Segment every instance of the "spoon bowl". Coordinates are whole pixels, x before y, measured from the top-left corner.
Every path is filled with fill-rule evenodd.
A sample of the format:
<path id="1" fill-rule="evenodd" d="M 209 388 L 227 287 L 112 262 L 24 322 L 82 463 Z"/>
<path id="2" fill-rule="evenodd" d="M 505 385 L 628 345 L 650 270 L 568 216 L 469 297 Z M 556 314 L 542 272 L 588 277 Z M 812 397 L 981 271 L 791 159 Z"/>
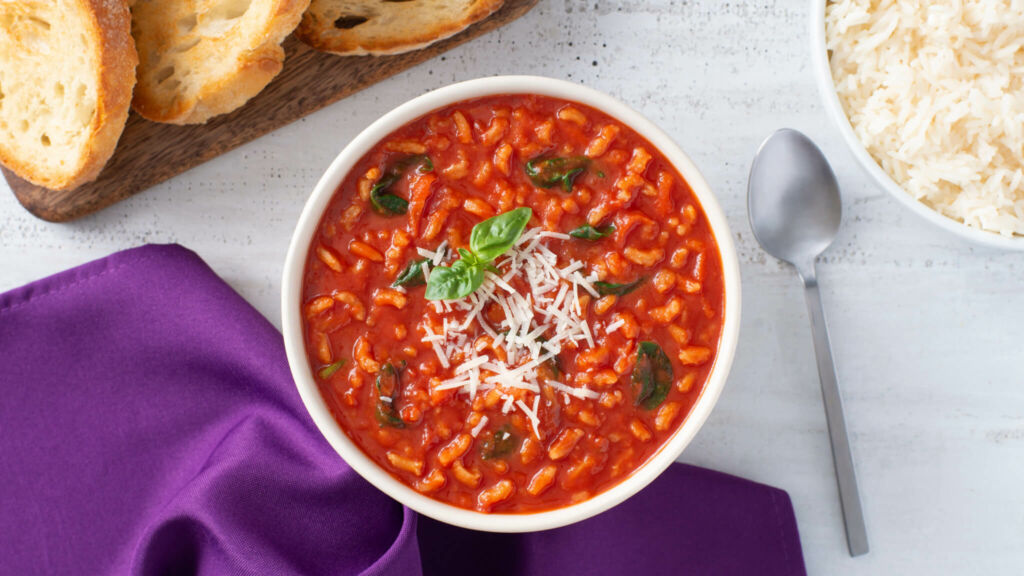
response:
<path id="1" fill-rule="evenodd" d="M 777 258 L 794 264 L 803 276 L 814 258 L 826 249 L 833 241 L 839 229 L 842 211 L 841 199 L 837 180 L 825 157 L 814 143 L 802 133 L 791 129 L 782 129 L 771 135 L 761 146 L 751 168 L 748 207 L 751 227 L 756 238 L 765 251 Z"/>

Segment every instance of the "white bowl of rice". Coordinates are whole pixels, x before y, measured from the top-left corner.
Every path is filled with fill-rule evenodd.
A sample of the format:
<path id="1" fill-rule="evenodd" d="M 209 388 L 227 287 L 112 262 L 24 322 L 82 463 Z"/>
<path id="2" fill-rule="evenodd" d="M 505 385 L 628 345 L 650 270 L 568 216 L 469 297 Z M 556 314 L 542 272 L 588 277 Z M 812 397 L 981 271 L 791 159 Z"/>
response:
<path id="1" fill-rule="evenodd" d="M 1024 32 L 1024 4 L 1014 0 L 811 0 L 812 66 L 827 109 L 859 163 L 891 195 L 928 221 L 968 240 L 993 247 L 1024 250 Z"/>

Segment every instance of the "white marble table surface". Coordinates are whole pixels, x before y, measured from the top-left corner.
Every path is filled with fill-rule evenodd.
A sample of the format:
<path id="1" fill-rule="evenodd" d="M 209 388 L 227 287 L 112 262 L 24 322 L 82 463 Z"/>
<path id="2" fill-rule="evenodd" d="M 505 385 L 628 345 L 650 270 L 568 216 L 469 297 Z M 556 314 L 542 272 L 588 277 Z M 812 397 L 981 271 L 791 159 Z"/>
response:
<path id="1" fill-rule="evenodd" d="M 809 69 L 806 3 L 800 0 L 541 0 L 540 5 L 519 21 L 343 101 L 98 214 L 70 224 L 47 224 L 27 214 L 0 182 L 0 291 L 122 249 L 146 243 L 178 242 L 194 250 L 278 326 L 280 273 L 291 231 L 309 191 L 339 148 L 375 118 L 413 96 L 455 81 L 496 74 L 530 73 L 567 78 L 614 94 L 659 124 L 687 150 L 718 194 L 738 240 L 744 287 L 741 338 L 734 370 L 717 408 L 681 460 L 785 488 L 793 499 L 810 574 L 1020 574 L 1024 569 L 1024 255 L 972 247 L 921 221 L 875 187 L 858 168 L 825 115 Z M 818 266 L 846 407 L 872 546 L 871 554 L 853 560 L 847 555 L 807 316 L 795 274 L 760 251 L 750 233 L 745 211 L 746 178 L 752 155 L 765 135 L 783 126 L 801 129 L 817 140 L 832 161 L 844 193 L 844 228 Z"/>

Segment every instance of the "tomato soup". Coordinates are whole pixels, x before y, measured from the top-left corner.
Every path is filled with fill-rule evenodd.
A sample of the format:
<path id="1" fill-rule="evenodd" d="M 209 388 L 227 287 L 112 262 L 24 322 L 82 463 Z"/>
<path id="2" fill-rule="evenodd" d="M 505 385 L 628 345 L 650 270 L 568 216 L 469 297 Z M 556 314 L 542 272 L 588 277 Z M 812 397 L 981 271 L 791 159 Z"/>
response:
<path id="1" fill-rule="evenodd" d="M 324 398 L 343 430 L 366 455 L 404 484 L 437 500 L 480 512 L 523 513 L 566 507 L 609 489 L 646 462 L 677 430 L 699 397 L 716 358 L 725 303 L 721 257 L 707 218 L 689 186 L 660 152 L 632 129 L 603 113 L 578 103 L 536 95 L 501 95 L 465 101 L 429 113 L 388 135 L 357 163 L 335 193 L 314 235 L 304 272 L 302 313 L 308 358 Z"/>

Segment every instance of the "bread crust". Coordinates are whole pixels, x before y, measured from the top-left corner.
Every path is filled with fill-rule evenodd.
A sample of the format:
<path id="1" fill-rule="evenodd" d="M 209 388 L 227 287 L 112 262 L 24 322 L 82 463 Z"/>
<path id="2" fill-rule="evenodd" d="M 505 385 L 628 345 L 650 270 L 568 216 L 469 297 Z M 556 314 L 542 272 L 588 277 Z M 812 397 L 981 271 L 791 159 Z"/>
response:
<path id="1" fill-rule="evenodd" d="M 90 123 L 85 150 L 76 166 L 58 174 L 30 158 L 19 157 L 15 151 L 0 148 L 0 161 L 23 179 L 52 190 L 72 190 L 95 179 L 112 155 L 126 123 L 135 82 L 135 70 L 138 60 L 130 30 L 130 13 L 124 1 L 78 0 L 78 4 L 88 15 L 89 29 L 84 32 L 92 41 L 98 77 L 95 112 Z"/>
<path id="2" fill-rule="evenodd" d="M 345 15 L 347 10 L 351 10 L 354 4 L 368 4 L 365 0 L 361 2 L 350 0 L 313 0 L 296 31 L 297 38 L 317 50 L 342 55 L 391 55 L 419 49 L 449 37 L 492 14 L 504 4 L 504 0 L 468 0 L 472 3 L 467 11 L 455 18 L 440 17 L 425 25 L 416 26 L 412 29 L 408 28 L 387 37 L 365 35 L 360 33 L 360 25 L 348 30 L 339 30 L 333 23 L 339 18 L 333 14 Z M 392 4 L 397 7 L 402 7 L 401 3 L 379 0 L 381 4 Z"/>
<path id="3" fill-rule="evenodd" d="M 140 54 L 144 55 L 140 64 L 139 79 L 132 106 L 140 115 L 152 121 L 175 124 L 201 124 L 216 116 L 230 112 L 242 106 L 266 87 L 282 70 L 285 53 L 280 44 L 295 29 L 310 0 L 262 0 L 272 4 L 268 18 L 260 24 L 257 34 L 249 36 L 233 35 L 232 40 L 239 43 L 228 46 L 227 40 L 217 46 L 230 48 L 231 53 L 222 56 L 228 58 L 238 53 L 234 66 L 225 74 L 215 73 L 205 77 L 199 90 L 193 94 L 182 92 L 169 95 L 166 89 L 160 87 L 158 68 L 163 65 L 146 61 L 145 53 L 167 49 L 159 44 L 168 39 L 159 37 L 160 31 L 145 30 L 145 26 L 172 27 L 174 23 L 161 20 L 142 23 L 136 15 L 135 26 L 135 37 Z M 192 71 L 193 76 L 204 72 L 205 58 L 196 61 Z M 179 2 L 183 0 L 156 0 L 165 4 Z"/>

